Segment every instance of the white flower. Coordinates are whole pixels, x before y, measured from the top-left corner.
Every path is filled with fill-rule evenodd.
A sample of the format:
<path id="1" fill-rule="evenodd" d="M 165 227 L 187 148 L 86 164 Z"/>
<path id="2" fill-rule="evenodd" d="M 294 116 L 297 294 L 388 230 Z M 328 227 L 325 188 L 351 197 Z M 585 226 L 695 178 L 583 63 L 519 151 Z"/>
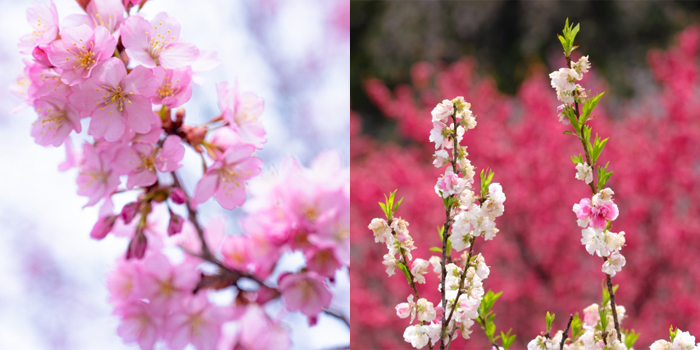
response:
<path id="1" fill-rule="evenodd" d="M 588 59 L 588 56 L 583 56 L 577 61 L 579 62 L 571 62 L 571 68 L 582 74 L 587 73 L 591 66 L 591 65 Z"/>
<path id="2" fill-rule="evenodd" d="M 575 88 L 574 80 L 580 80 L 581 76 L 576 70 L 567 68 L 560 68 L 559 70 L 554 72 L 550 73 L 549 77 L 551 78 L 551 86 L 558 91 L 573 91 Z"/>
<path id="3" fill-rule="evenodd" d="M 474 325 L 474 321 L 472 319 L 468 318 L 460 325 L 460 332 L 462 335 L 464 339 L 469 339 L 472 332 L 470 328 Z"/>
<path id="4" fill-rule="evenodd" d="M 471 218 L 471 217 L 469 212 L 465 212 L 463 211 L 455 217 L 455 222 L 452 227 L 452 232 L 449 238 L 453 248 L 457 251 L 461 251 L 470 246 L 470 242 L 469 241 L 471 237 L 472 227 L 471 221 L 475 219 Z"/>
<path id="5" fill-rule="evenodd" d="M 428 344 L 429 338 L 427 334 L 428 328 L 427 326 L 415 325 L 407 327 L 404 333 L 404 340 L 409 343 L 415 348 L 420 349 Z"/>
<path id="6" fill-rule="evenodd" d="M 475 195 L 473 191 L 469 189 L 465 189 L 460 195 L 459 199 L 460 203 L 460 208 L 466 210 L 468 210 L 474 203 L 476 199 L 475 200 Z"/>
<path id="7" fill-rule="evenodd" d="M 593 196 L 592 201 L 591 201 L 593 206 L 599 206 L 605 204 L 609 202 L 612 202 L 612 197 L 614 193 L 614 191 L 613 190 L 609 188 L 605 188 L 597 193 L 597 194 Z"/>
<path id="8" fill-rule="evenodd" d="M 386 272 L 388 276 L 392 276 L 395 272 L 396 264 L 396 260 L 392 254 L 385 254 L 384 257 L 383 263 L 386 267 Z"/>
<path id="9" fill-rule="evenodd" d="M 498 183 L 491 183 L 488 188 L 489 194 L 490 199 L 491 199 L 497 203 L 502 204 L 505 202 L 506 198 L 501 185 Z"/>
<path id="10" fill-rule="evenodd" d="M 593 327 L 597 324 L 600 319 L 599 306 L 596 302 L 583 310 L 584 316 L 584 327 Z"/>
<path id="11" fill-rule="evenodd" d="M 568 106 L 565 104 L 563 104 L 559 106 L 558 105 L 557 109 L 559 121 L 565 125 L 570 125 L 570 122 L 568 118 L 564 113 L 564 109 Z"/>
<path id="12" fill-rule="evenodd" d="M 577 173 L 575 177 L 576 179 L 584 181 L 586 184 L 590 184 L 593 180 L 593 169 L 586 163 L 578 163 L 576 166 Z"/>
<path id="13" fill-rule="evenodd" d="M 441 149 L 447 146 L 447 143 L 449 143 L 449 130 L 446 129 L 446 125 L 439 121 L 433 121 L 433 127 L 430 132 L 429 141 L 434 142 L 436 149 Z"/>
<path id="14" fill-rule="evenodd" d="M 454 110 L 454 106 L 452 101 L 446 99 L 439 103 L 431 112 L 433 122 L 434 121 L 438 121 L 443 122 L 452 115 Z"/>
<path id="15" fill-rule="evenodd" d="M 475 174 L 474 168 L 469 160 L 465 157 L 459 157 L 457 160 L 457 164 L 459 169 L 464 173 L 464 178 L 471 182 L 472 181 Z"/>
<path id="16" fill-rule="evenodd" d="M 401 218 L 397 218 L 392 221 L 391 227 L 397 235 L 397 240 L 398 238 L 400 242 L 401 241 L 405 240 L 406 238 L 410 238 L 408 229 L 409 223 Z"/>
<path id="17" fill-rule="evenodd" d="M 620 272 L 623 266 L 625 265 L 626 261 L 624 256 L 618 252 L 613 252 L 607 260 L 602 267 L 602 272 L 606 273 L 612 277 L 618 272 Z"/>
<path id="18" fill-rule="evenodd" d="M 426 332 L 428 335 L 433 344 L 435 344 L 440 341 L 441 328 L 441 324 L 439 323 L 431 323 L 427 326 L 427 330 Z"/>
<path id="19" fill-rule="evenodd" d="M 426 299 L 421 297 L 416 303 L 417 315 L 417 320 L 422 321 L 430 322 L 436 318 L 436 312 L 434 308 L 434 304 Z"/>
<path id="20" fill-rule="evenodd" d="M 672 350 L 672 344 L 665 340 L 658 340 L 651 344 L 650 349 L 651 350 Z"/>
<path id="21" fill-rule="evenodd" d="M 424 276 L 427 272 L 427 269 L 429 265 L 429 262 L 423 259 L 418 258 L 413 261 L 411 269 L 411 273 L 413 274 L 415 282 L 423 284 L 427 282 L 426 281 Z"/>
<path id="22" fill-rule="evenodd" d="M 441 270 L 441 258 L 437 256 L 431 256 L 428 261 L 429 261 L 433 268 L 433 272 L 437 274 L 440 274 Z"/>
<path id="23" fill-rule="evenodd" d="M 477 265 L 476 269 L 476 273 L 482 280 L 488 278 L 490 271 L 489 267 L 486 265 L 484 257 L 480 254 L 479 254 L 476 259 Z"/>
<path id="24" fill-rule="evenodd" d="M 374 232 L 375 239 L 375 243 L 382 242 L 386 242 L 387 236 L 391 236 L 391 230 L 386 221 L 386 220 L 379 218 L 374 218 L 371 222 L 368 227 L 370 229 Z"/>
<path id="25" fill-rule="evenodd" d="M 433 165 L 437 168 L 439 168 L 443 166 L 448 164 L 450 161 L 449 155 L 447 151 L 443 149 L 442 149 L 435 151 Z"/>
<path id="26" fill-rule="evenodd" d="M 415 304 L 413 301 L 413 295 L 409 295 L 407 299 L 409 301 L 406 303 L 401 303 L 396 306 L 396 308 L 397 316 L 401 318 L 406 318 L 410 315 L 415 314 Z"/>
<path id="27" fill-rule="evenodd" d="M 585 247 L 588 253 L 592 255 L 603 250 L 604 245 L 603 240 L 603 230 L 595 229 L 590 227 L 582 230 L 582 237 L 581 242 Z"/>

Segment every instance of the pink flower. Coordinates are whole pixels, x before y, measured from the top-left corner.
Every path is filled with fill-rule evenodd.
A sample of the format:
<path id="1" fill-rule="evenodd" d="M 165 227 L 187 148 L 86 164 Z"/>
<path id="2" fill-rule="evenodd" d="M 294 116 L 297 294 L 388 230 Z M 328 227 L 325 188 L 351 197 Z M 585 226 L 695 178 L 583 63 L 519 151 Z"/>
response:
<path id="1" fill-rule="evenodd" d="M 52 145 L 56 147 L 60 146 L 73 130 L 79 133 L 81 131 L 80 116 L 78 111 L 68 103 L 66 99 L 52 96 L 44 96 L 34 101 L 34 107 L 39 117 L 32 125 L 31 134 L 37 144 L 44 146 Z"/>
<path id="2" fill-rule="evenodd" d="M 116 41 L 109 31 L 103 27 L 97 27 L 93 30 L 87 25 L 84 24 L 76 27 L 66 27 L 61 30 L 61 39 L 53 41 L 46 51 L 50 62 L 55 66 L 62 69 L 61 79 L 65 83 L 72 86 L 83 82 L 90 77 L 93 69 L 99 63 L 108 59 L 113 55 L 116 45 Z"/>
<path id="3" fill-rule="evenodd" d="M 80 85 L 73 86 L 70 101 L 84 113 L 92 116 L 88 132 L 96 138 L 103 138 L 109 142 L 118 141 L 124 134 L 127 126 L 138 133 L 145 133 L 151 130 L 151 125 L 157 123 L 158 119 L 151 109 L 152 106 L 149 99 L 155 92 L 157 84 L 150 69 L 140 66 L 135 67 L 128 75 L 123 62 L 116 58 L 112 58 L 98 66 L 95 70 L 93 78 Z"/>
<path id="4" fill-rule="evenodd" d="M 68 16 L 68 17 L 64 23 L 79 25 L 84 23 L 93 28 L 100 26 L 104 27 L 112 33 L 118 29 L 124 20 L 124 6 L 120 0 L 90 0 L 86 8 L 85 8 L 87 15 L 80 15 L 76 14 Z"/>
<path id="5" fill-rule="evenodd" d="M 79 171 L 77 179 L 78 189 L 78 195 L 90 197 L 86 206 L 91 206 L 95 204 L 103 198 L 111 194 L 118 186 L 120 182 L 118 174 L 112 171 L 111 165 L 114 157 L 114 151 L 111 149 L 104 149 L 85 143 L 83 146 L 83 153 L 84 159 Z"/>
<path id="6" fill-rule="evenodd" d="M 315 272 L 324 277 L 333 278 L 335 275 L 336 270 L 340 269 L 342 266 L 336 257 L 335 249 L 331 248 L 319 249 L 309 250 L 306 255 L 306 264 L 308 269 Z"/>
<path id="7" fill-rule="evenodd" d="M 182 350 L 190 342 L 196 350 L 215 350 L 219 338 L 221 333 L 221 325 L 226 321 L 227 317 L 226 312 L 221 308 L 214 305 L 210 304 L 205 293 L 199 293 L 183 300 L 180 309 L 176 311 L 166 319 L 166 325 L 167 333 L 166 340 L 171 350 Z"/>
<path id="8" fill-rule="evenodd" d="M 157 253 L 148 257 L 143 261 L 143 274 L 140 275 L 139 286 L 142 296 L 148 299 L 153 308 L 158 311 L 164 313 L 181 302 L 183 297 L 192 293 L 200 277 L 195 265 L 186 262 L 173 266 L 165 255 Z"/>
<path id="9" fill-rule="evenodd" d="M 70 87 L 61 81 L 61 75 L 52 68 L 48 68 L 39 64 L 33 64 L 27 68 L 28 77 L 31 82 L 31 85 L 28 90 L 27 93 L 30 99 L 35 99 L 44 96 L 50 95 L 64 97 L 70 93 Z"/>
<path id="10" fill-rule="evenodd" d="M 467 181 L 457 175 L 448 168 L 444 176 L 440 177 L 435 185 L 435 189 L 436 193 L 442 192 L 442 197 L 445 198 L 453 194 L 459 195 L 463 192 L 467 185 Z"/>
<path id="11" fill-rule="evenodd" d="M 602 203 L 601 205 L 593 206 L 591 212 L 591 217 L 590 226 L 594 228 L 603 229 L 607 226 L 607 222 L 615 220 L 619 216 L 619 211 L 617 205 L 611 202 Z"/>
<path id="12" fill-rule="evenodd" d="M 222 246 L 222 254 L 225 264 L 230 267 L 237 270 L 247 272 L 248 270 L 248 265 L 251 261 L 251 255 L 253 248 L 253 243 L 250 237 L 242 235 L 234 235 L 226 237 Z"/>
<path id="13" fill-rule="evenodd" d="M 168 16 L 165 12 L 161 12 L 149 22 L 142 17 L 134 16 L 128 18 L 121 27 L 121 38 L 126 50 L 127 55 L 135 61 L 147 67 L 151 68 L 159 65 L 167 69 L 173 69 L 182 67 L 192 64 L 197 58 L 200 51 L 192 44 L 179 42 L 180 32 L 180 23 L 175 19 Z"/>
<path id="14" fill-rule="evenodd" d="M 269 318 L 262 307 L 255 305 L 251 305 L 247 307 L 246 312 L 239 322 L 241 328 L 236 338 L 232 339 L 228 342 L 224 338 L 220 344 L 219 350 L 241 349 L 252 350 L 267 350 L 271 349 L 282 350 L 288 349 L 291 345 L 291 341 L 289 335 L 289 330 L 285 328 L 282 324 Z"/>
<path id="15" fill-rule="evenodd" d="M 294 311 L 298 310 L 310 317 L 317 316 L 323 309 L 328 307 L 331 303 L 332 295 L 321 276 L 314 272 L 305 272 L 307 273 L 290 274 L 282 275 L 279 281 L 279 285 L 286 308 L 290 311 Z"/>
<path id="16" fill-rule="evenodd" d="M 24 35 L 20 39 L 20 43 L 18 46 L 22 49 L 21 53 L 26 54 L 31 53 L 34 47 L 41 45 L 47 45 L 56 39 L 58 32 L 58 16 L 55 4 L 51 1 L 50 6 L 41 3 L 35 2 L 32 7 L 28 8 L 26 14 L 27 20 L 33 29 L 32 33 Z"/>
<path id="17" fill-rule="evenodd" d="M 591 200 L 587 198 L 583 198 L 579 203 L 574 205 L 573 210 L 577 216 L 579 226 L 584 227 L 588 225 L 593 228 L 600 229 L 605 229 L 608 221 L 613 221 L 618 217 L 619 213 L 618 206 L 611 201 L 606 201 L 594 206 L 591 205 Z"/>
<path id="18" fill-rule="evenodd" d="M 122 148 L 117 155 L 114 166 L 116 170 L 123 174 L 128 174 L 127 187 L 130 189 L 136 186 L 149 186 L 154 184 L 157 180 L 157 174 L 156 170 L 163 173 L 174 171 L 182 166 L 179 162 L 183 159 L 185 151 L 184 147 L 181 143 L 181 138 L 175 135 L 171 135 L 166 138 L 161 147 L 145 143 L 135 142 L 129 147 Z"/>
<path id="19" fill-rule="evenodd" d="M 227 82 L 217 84 L 217 90 L 220 106 L 224 120 L 228 122 L 233 130 L 237 133 L 242 143 L 246 143 L 254 145 L 257 149 L 262 149 L 262 144 L 266 142 L 264 129 L 258 118 L 262 113 L 264 109 L 264 101 L 255 94 L 251 92 L 247 92 L 239 93 L 237 80 L 233 89 L 227 89 Z"/>
<path id="20" fill-rule="evenodd" d="M 98 220 L 91 231 L 90 236 L 94 239 L 100 240 L 104 238 L 112 229 L 116 220 L 117 216 L 113 215 L 107 215 L 103 216 L 99 216 Z"/>
<path id="21" fill-rule="evenodd" d="M 169 108 L 179 107 L 190 99 L 192 92 L 192 87 L 190 84 L 192 76 L 192 69 L 188 67 L 176 70 L 168 69 L 159 66 L 152 69 L 156 80 L 159 84 L 156 92 L 151 99 L 151 103 L 165 105 Z"/>
<path id="22" fill-rule="evenodd" d="M 161 333 L 162 321 L 153 311 L 150 305 L 142 301 L 136 300 L 137 301 L 125 304 L 115 309 L 115 314 L 121 318 L 121 322 L 117 329 L 117 334 L 123 339 L 125 343 L 137 343 L 142 350 L 152 350 Z"/>
<path id="23" fill-rule="evenodd" d="M 139 295 L 140 291 L 137 285 L 139 279 L 142 274 L 142 262 L 131 260 L 119 259 L 114 270 L 107 275 L 107 288 L 110 294 L 109 302 L 116 306 L 129 302 L 137 301 L 141 296 Z"/>
<path id="24" fill-rule="evenodd" d="M 252 145 L 247 145 L 231 146 L 223 155 L 222 158 L 209 167 L 203 177 L 197 185 L 195 192 L 193 201 L 197 204 L 202 203 L 208 199 L 213 195 L 220 204 L 226 209 L 231 210 L 243 204 L 246 198 L 245 185 L 245 181 L 261 173 L 262 160 L 251 156 L 255 149 Z"/>

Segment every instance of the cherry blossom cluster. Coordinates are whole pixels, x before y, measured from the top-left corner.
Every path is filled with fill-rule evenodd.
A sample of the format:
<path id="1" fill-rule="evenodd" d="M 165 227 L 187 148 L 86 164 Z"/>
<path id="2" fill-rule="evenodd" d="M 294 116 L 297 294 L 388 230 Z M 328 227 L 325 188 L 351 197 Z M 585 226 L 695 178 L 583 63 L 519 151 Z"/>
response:
<path id="1" fill-rule="evenodd" d="M 527 348 L 529 350 L 626 350 L 631 349 L 639 335 L 633 331 L 624 331 L 621 335 L 621 340 L 619 340 L 615 327 L 608 294 L 608 299 L 602 308 L 596 302 L 583 310 L 583 321 L 579 318 L 578 313 L 571 317 L 566 329 L 557 331 L 553 337 L 549 334 L 554 316 L 548 314 L 548 327 L 547 332 L 530 341 Z M 616 310 L 620 323 L 624 318 L 626 313 L 624 306 L 617 305 Z M 569 339 L 563 337 L 570 329 L 572 335 Z M 606 292 L 603 297 L 606 298 Z"/>
<path id="2" fill-rule="evenodd" d="M 67 159 L 58 169 L 77 168 L 77 193 L 88 198 L 86 206 L 102 203 L 90 237 L 99 240 L 110 234 L 128 240 L 127 250 L 108 277 L 109 300 L 121 322 L 116 332 L 128 343 L 137 343 L 141 349 L 153 349 L 156 343 L 165 343 L 169 349 L 180 350 L 191 344 L 197 349 L 233 348 L 256 349 L 287 349 L 291 343 L 288 329 L 264 310 L 265 304 L 280 299 L 286 312 L 299 311 L 314 325 L 322 312 L 347 320 L 328 309 L 332 298 L 330 287 L 338 270 L 349 265 L 349 168 L 344 168 L 339 155 L 331 151 L 318 156 L 309 169 L 293 159 L 286 160 L 280 173 L 261 177 L 263 162 L 254 155 L 267 140 L 260 120 L 265 102 L 254 93 L 240 90 L 237 80 L 230 89 L 226 82 L 216 85 L 221 113 L 202 125 L 187 125 L 183 105 L 190 100 L 194 83 L 201 85 L 204 79 L 195 73 L 212 69 L 220 63 L 214 51 L 200 51 L 195 45 L 181 40 L 179 21 L 163 12 L 149 19 L 140 13 L 147 0 L 79 0 L 85 14 L 74 14 L 60 21 L 54 4 L 35 3 L 26 13 L 33 31 L 20 39 L 21 53 L 31 54 L 14 90 L 24 98 L 23 106 L 32 106 L 39 115 L 30 132 L 36 143 L 43 146 L 65 146 Z M 213 198 L 226 210 L 244 206 L 248 215 L 240 220 L 241 234 L 227 236 L 224 221 L 216 218 L 203 227 L 197 219 L 197 206 Z M 203 171 L 192 195 L 188 195 L 177 172 L 188 148 L 200 157 Z M 294 272 L 277 264 L 285 253 L 297 251 L 305 256 L 305 266 Z M 115 211 L 113 196 L 133 194 L 133 199 Z M 227 303 L 215 302 L 220 292 L 233 297 Z M 73 150 L 72 138 L 84 141 L 80 150 Z"/>
<path id="3" fill-rule="evenodd" d="M 433 125 L 429 140 L 435 144 L 434 165 L 439 168 L 446 166 L 445 173 L 438 179 L 434 188 L 436 193 L 444 202 L 447 222 L 439 232 L 443 248 L 436 247 L 432 249 L 442 252 L 442 256 L 433 256 L 428 260 L 412 257 L 411 251 L 416 248 L 408 230 L 408 221 L 393 216 L 401 201 L 394 203 L 395 191 L 381 205 L 387 219 L 374 218 L 368 227 L 374 232 L 375 242 L 385 243 L 389 252 L 383 256 L 387 275 L 392 276 L 397 266 L 402 270 L 415 294 L 408 296 L 407 301 L 396 306 L 397 317 L 410 319 L 410 324 L 404 332 L 404 340 L 416 348 L 431 347 L 440 342 L 442 350 L 450 345 L 458 330 L 465 339 L 470 338 L 471 328 L 478 320 L 488 330 L 488 323 L 494 320 L 481 314 L 482 300 L 485 294 L 482 281 L 489 276 L 489 269 L 482 254 L 474 255 L 473 246 L 476 237 L 482 236 L 486 240 L 492 240 L 498 231 L 495 225 L 495 218 L 503 215 L 505 196 L 499 183 L 491 183 L 493 172 L 481 172 L 481 189 L 476 194 L 473 189 L 475 171 L 467 156 L 466 146 L 460 146 L 465 131 L 476 127 L 476 121 L 469 104 L 461 96 L 451 100 L 444 100 L 431 111 Z M 439 276 L 440 283 L 437 287 L 442 296 L 440 302 L 434 303 L 418 296 L 417 284 L 426 284 L 425 275 L 430 268 Z M 508 337 L 502 340 L 509 345 L 515 339 Z M 460 253 L 457 258 L 452 258 L 452 249 Z M 493 333 L 487 334 L 493 343 Z"/>

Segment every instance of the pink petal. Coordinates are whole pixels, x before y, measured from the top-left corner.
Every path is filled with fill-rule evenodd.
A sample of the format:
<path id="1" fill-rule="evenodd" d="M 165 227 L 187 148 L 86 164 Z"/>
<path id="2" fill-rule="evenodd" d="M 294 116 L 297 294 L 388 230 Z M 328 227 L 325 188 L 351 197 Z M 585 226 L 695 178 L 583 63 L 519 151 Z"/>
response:
<path id="1" fill-rule="evenodd" d="M 117 58 L 113 57 L 99 64 L 93 69 L 92 76 L 96 81 L 113 88 L 117 87 L 127 74 L 126 68 L 123 62 Z"/>
<path id="2" fill-rule="evenodd" d="M 103 138 L 109 142 L 113 142 L 119 140 L 124 133 L 126 128 L 126 120 L 125 116 L 112 108 L 105 109 L 99 108 L 93 112 L 93 117 L 90 122 L 88 130 L 90 135 L 92 135 L 97 138 Z"/>
<path id="3" fill-rule="evenodd" d="M 183 67 L 192 64 L 196 59 L 199 54 L 199 51 L 195 45 L 187 43 L 175 43 L 169 45 L 159 56 L 159 61 L 160 65 L 167 69 L 173 69 Z"/>
<path id="4" fill-rule="evenodd" d="M 128 102 L 124 104 L 124 110 L 129 127 L 138 133 L 148 133 L 151 129 L 151 125 L 156 121 L 157 117 L 152 110 L 152 106 L 149 100 L 145 97 L 138 95 L 132 95 L 128 98 Z"/>
<path id="5" fill-rule="evenodd" d="M 124 91 L 129 92 L 149 98 L 157 91 L 158 83 L 154 76 L 153 72 L 149 69 L 143 66 L 136 66 L 122 81 L 122 87 Z"/>
<path id="6" fill-rule="evenodd" d="M 214 193 L 218 184 L 219 178 L 217 174 L 207 173 L 198 183 L 195 191 L 193 199 L 194 203 L 200 204 L 204 202 L 210 198 Z"/>

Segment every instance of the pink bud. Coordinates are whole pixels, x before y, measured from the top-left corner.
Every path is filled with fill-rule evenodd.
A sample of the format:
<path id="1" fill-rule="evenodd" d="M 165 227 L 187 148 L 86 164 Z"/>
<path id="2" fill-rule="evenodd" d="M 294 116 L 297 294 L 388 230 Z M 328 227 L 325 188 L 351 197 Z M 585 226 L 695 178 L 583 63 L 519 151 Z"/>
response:
<path id="1" fill-rule="evenodd" d="M 278 290 L 262 285 L 257 292 L 256 303 L 263 305 L 269 301 L 270 301 L 280 296 L 280 294 Z"/>
<path id="2" fill-rule="evenodd" d="M 185 193 L 179 188 L 172 188 L 170 192 L 170 198 L 174 203 L 179 204 L 183 204 L 186 202 L 187 198 Z"/>
<path id="3" fill-rule="evenodd" d="M 141 233 L 137 233 L 137 235 L 130 241 L 128 249 L 126 253 L 126 259 L 128 260 L 133 257 L 137 259 L 141 259 L 144 257 L 147 246 L 147 240 L 146 236 Z"/>
<path id="4" fill-rule="evenodd" d="M 167 230 L 168 235 L 171 236 L 181 232 L 182 230 L 183 225 L 184 221 L 182 217 L 176 214 L 171 211 L 170 214 L 171 214 L 169 224 Z"/>
<path id="5" fill-rule="evenodd" d="M 313 317 L 308 317 L 308 322 L 309 326 L 315 326 L 317 324 L 318 318 L 317 316 L 311 316 Z"/>
<path id="6" fill-rule="evenodd" d="M 46 46 L 42 47 L 44 45 L 38 45 L 40 46 L 36 46 L 32 52 L 32 55 L 36 62 L 37 62 L 47 67 L 53 67 L 53 65 L 49 60 L 47 54 L 45 50 Z"/>
<path id="7" fill-rule="evenodd" d="M 94 226 L 90 234 L 91 238 L 99 240 L 103 239 L 112 229 L 114 224 L 117 217 L 116 215 L 109 215 L 100 217 Z"/>
<path id="8" fill-rule="evenodd" d="M 120 214 L 120 216 L 124 222 L 125 224 L 129 224 L 134 218 L 137 213 L 139 203 L 137 202 L 133 202 L 126 204 L 123 208 Z"/>

